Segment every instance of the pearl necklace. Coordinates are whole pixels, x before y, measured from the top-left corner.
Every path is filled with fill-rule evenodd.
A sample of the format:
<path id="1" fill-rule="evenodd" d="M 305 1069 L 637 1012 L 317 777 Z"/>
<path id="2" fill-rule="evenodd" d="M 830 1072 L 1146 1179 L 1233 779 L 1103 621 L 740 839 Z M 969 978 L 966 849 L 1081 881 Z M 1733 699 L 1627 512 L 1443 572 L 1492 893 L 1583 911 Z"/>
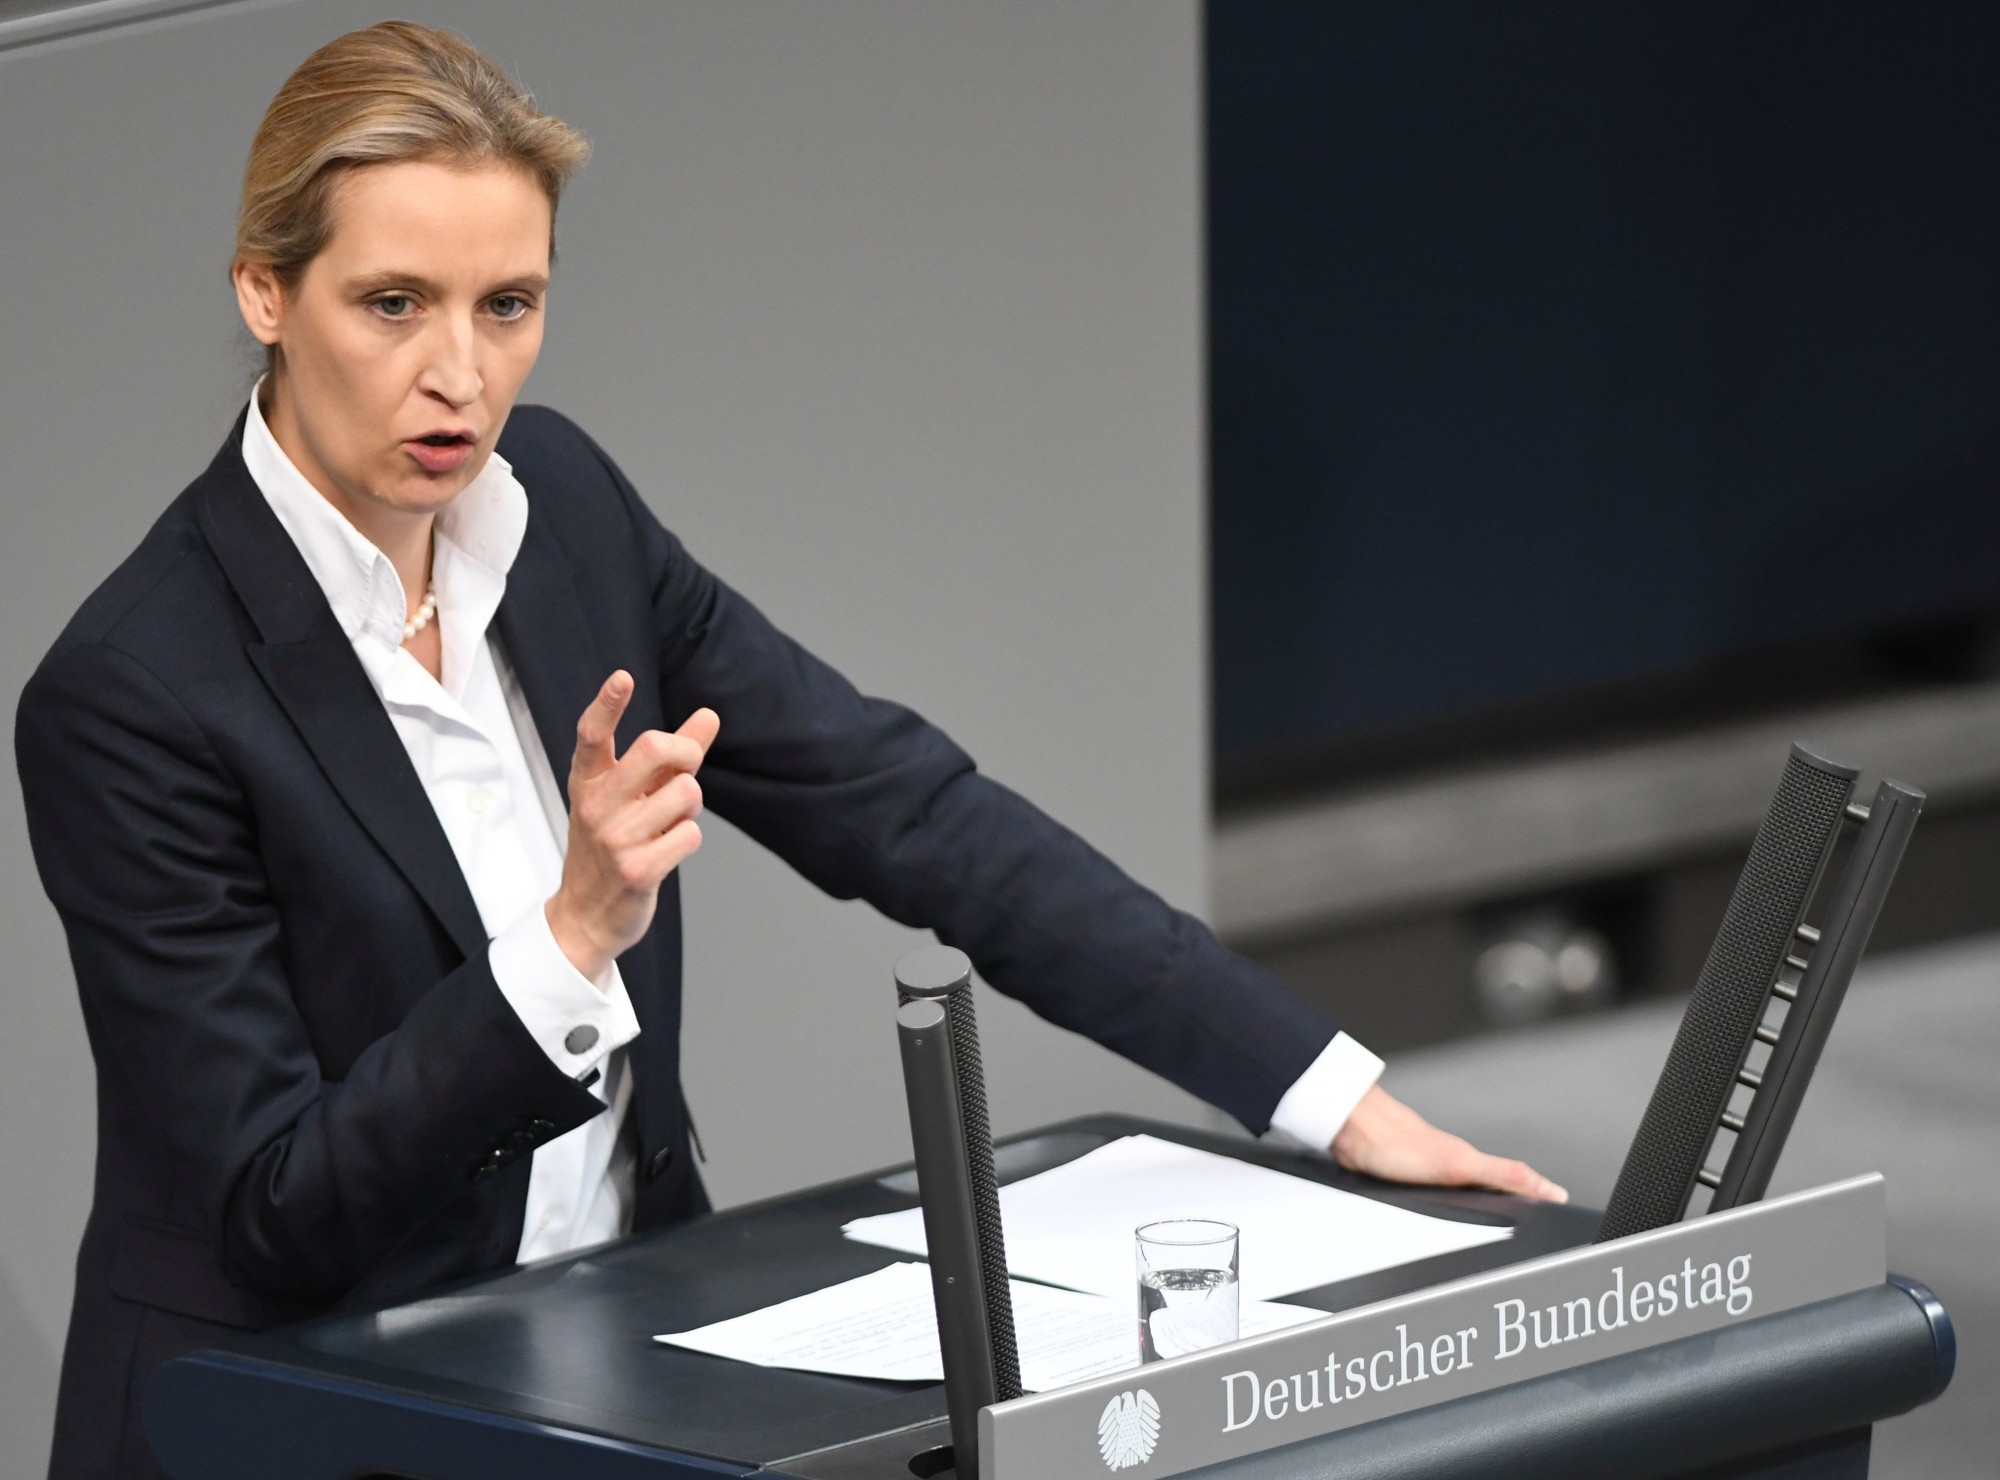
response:
<path id="1" fill-rule="evenodd" d="M 426 593 L 414 617 L 407 621 L 403 627 L 403 640 L 407 642 L 414 637 L 428 625 L 435 615 L 437 607 L 437 599 L 434 585 L 427 587 Z"/>

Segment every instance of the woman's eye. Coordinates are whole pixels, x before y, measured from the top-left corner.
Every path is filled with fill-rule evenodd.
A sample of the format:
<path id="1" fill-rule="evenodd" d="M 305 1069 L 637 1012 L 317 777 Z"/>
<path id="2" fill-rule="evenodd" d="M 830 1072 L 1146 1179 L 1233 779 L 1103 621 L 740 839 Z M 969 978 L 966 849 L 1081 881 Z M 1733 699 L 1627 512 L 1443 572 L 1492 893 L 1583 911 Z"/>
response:
<path id="1" fill-rule="evenodd" d="M 527 311 L 528 305 L 525 299 L 517 295 L 500 295 L 490 301 L 489 307 L 496 317 L 506 320 L 522 317 Z"/>
<path id="2" fill-rule="evenodd" d="M 414 306 L 410 298 L 403 295 L 389 295 L 373 301 L 376 309 L 386 317 L 394 319 L 408 316 Z"/>

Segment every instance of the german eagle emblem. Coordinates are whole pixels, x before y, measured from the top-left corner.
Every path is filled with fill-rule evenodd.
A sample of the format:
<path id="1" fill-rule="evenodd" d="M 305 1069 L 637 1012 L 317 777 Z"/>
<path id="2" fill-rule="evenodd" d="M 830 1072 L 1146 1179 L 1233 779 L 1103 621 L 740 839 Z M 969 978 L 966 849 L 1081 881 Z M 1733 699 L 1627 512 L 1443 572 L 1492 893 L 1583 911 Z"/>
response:
<path id="1" fill-rule="evenodd" d="M 1160 1408 L 1148 1390 L 1139 1389 L 1136 1393 L 1129 1391 L 1114 1396 L 1102 1411 L 1098 1426 L 1099 1449 L 1106 1466 L 1113 1471 L 1142 1464 L 1150 1458 L 1157 1444 L 1160 1426 Z"/>

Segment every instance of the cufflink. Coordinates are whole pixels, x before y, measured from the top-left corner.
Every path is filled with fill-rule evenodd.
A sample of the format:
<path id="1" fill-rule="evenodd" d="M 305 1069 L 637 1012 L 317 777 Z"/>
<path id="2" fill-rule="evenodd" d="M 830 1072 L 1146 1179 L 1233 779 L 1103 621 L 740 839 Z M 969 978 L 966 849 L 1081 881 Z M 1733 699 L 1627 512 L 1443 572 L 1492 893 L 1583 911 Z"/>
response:
<path id="1" fill-rule="evenodd" d="M 564 1039 L 564 1046 L 567 1052 L 573 1055 L 578 1055 L 586 1052 L 596 1045 L 600 1038 L 599 1030 L 594 1026 L 586 1024 L 571 1029 Z"/>

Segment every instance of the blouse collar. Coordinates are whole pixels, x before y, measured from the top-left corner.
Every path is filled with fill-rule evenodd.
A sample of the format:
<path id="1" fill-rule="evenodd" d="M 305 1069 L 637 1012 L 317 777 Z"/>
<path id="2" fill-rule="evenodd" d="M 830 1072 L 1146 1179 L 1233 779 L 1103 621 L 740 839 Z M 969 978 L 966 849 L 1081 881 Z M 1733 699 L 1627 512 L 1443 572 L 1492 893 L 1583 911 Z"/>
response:
<path id="1" fill-rule="evenodd" d="M 368 659 L 370 671 L 401 648 L 408 606 L 403 586 L 390 560 L 305 479 L 271 433 L 259 406 L 262 379 L 249 400 L 241 451 L 250 476 L 301 554 L 349 641 Z M 456 699 L 462 694 L 476 652 L 505 592 L 506 578 L 525 536 L 528 496 L 509 465 L 495 450 L 469 485 L 435 519 L 432 570 L 442 647 L 443 688 Z"/>

